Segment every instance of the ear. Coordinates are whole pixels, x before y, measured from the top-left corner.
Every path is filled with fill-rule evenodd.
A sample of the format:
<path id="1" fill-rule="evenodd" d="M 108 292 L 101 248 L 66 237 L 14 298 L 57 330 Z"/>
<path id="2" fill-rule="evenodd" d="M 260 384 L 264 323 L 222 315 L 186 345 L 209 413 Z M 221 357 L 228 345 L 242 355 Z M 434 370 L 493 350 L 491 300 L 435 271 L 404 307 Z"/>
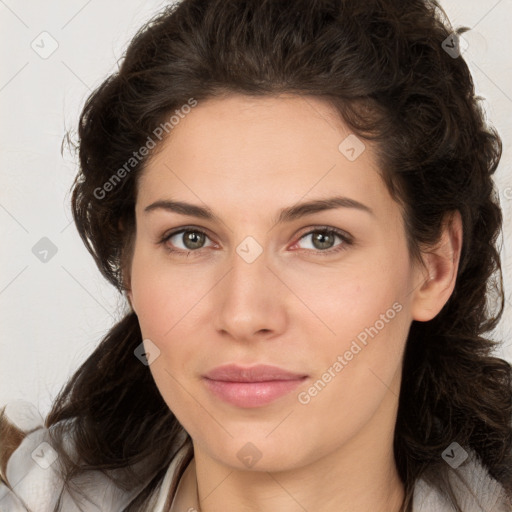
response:
<path id="1" fill-rule="evenodd" d="M 424 283 L 415 289 L 411 309 L 413 319 L 419 321 L 428 321 L 434 318 L 442 309 L 450 297 L 455 287 L 463 239 L 463 228 L 460 212 L 457 210 L 444 218 L 443 229 L 440 241 L 433 249 L 423 253 L 426 267 L 423 271 L 421 279 Z"/>

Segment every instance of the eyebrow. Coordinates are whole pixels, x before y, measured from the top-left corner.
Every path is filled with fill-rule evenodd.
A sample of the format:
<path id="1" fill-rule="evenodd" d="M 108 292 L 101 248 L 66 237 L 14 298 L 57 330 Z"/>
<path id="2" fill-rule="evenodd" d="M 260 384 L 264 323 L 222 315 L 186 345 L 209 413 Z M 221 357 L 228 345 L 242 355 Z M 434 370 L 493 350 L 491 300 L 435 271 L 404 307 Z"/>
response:
<path id="1" fill-rule="evenodd" d="M 366 205 L 350 198 L 339 196 L 329 198 L 314 200 L 297 204 L 280 210 L 275 224 L 289 222 L 317 212 L 341 208 L 350 208 L 365 212 L 375 217 L 374 211 Z M 147 213 L 161 209 L 167 211 L 213 221 L 221 220 L 207 207 L 203 207 L 180 201 L 164 200 L 159 200 L 145 207 L 144 212 Z"/>

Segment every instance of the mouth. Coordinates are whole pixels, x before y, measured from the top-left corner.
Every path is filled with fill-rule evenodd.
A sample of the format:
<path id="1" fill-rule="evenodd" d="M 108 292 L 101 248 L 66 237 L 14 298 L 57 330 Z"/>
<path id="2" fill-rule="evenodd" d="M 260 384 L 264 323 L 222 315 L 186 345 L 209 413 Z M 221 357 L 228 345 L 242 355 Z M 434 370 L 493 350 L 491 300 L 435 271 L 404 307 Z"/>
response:
<path id="1" fill-rule="evenodd" d="M 267 365 L 259 365 L 251 367 L 242 367 L 235 365 L 225 365 L 214 369 L 203 377 L 206 388 L 216 397 L 234 406 L 245 408 L 252 408 L 264 406 L 291 392 L 309 377 L 304 374 L 292 372 L 278 367 Z"/>
<path id="2" fill-rule="evenodd" d="M 293 372 L 276 366 L 260 364 L 249 367 L 245 367 L 234 364 L 227 364 L 215 368 L 203 376 L 214 381 L 237 382 L 246 382 L 250 383 L 259 382 L 278 381 L 297 380 L 306 376 L 304 373 Z"/>
<path id="3" fill-rule="evenodd" d="M 289 393 L 303 382 L 307 377 L 301 379 L 291 380 L 252 382 L 241 382 L 219 381 L 203 378 L 208 389 L 216 396 L 226 402 L 239 407 L 249 408 L 260 407 L 268 404 Z"/>

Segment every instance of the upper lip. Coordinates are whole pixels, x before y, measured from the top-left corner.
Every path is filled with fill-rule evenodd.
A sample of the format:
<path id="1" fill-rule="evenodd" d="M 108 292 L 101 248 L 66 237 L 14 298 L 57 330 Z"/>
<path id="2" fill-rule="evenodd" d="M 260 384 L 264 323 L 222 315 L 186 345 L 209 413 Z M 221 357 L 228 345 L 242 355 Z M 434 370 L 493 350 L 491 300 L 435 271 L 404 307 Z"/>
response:
<path id="1" fill-rule="evenodd" d="M 260 382 L 280 380 L 295 380 L 303 378 L 307 376 L 306 374 L 292 372 L 276 366 L 262 364 L 249 367 L 244 367 L 233 364 L 227 364 L 215 368 L 203 376 L 207 378 L 213 380 L 231 382 Z"/>

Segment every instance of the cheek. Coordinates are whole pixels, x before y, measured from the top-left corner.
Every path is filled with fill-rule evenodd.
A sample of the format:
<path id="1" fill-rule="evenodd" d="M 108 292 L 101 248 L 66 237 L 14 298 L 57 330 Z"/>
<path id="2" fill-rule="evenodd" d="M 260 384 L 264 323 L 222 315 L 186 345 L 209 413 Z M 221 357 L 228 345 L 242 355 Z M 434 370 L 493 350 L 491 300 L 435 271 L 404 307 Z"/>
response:
<path id="1" fill-rule="evenodd" d="M 345 280 L 345 288 L 336 295 L 331 295 L 332 302 L 325 301 L 324 319 L 333 332 L 316 338 L 321 349 L 311 352 L 311 359 L 314 363 L 314 378 L 310 386 L 301 389 L 302 393 L 297 397 L 304 413 L 309 415 L 313 436 L 317 431 L 322 431 L 328 439 L 336 437 L 336 425 L 344 424 L 346 436 L 354 434 L 370 419 L 387 395 L 389 399 L 399 395 L 399 386 L 395 378 L 400 367 L 410 322 L 407 303 L 402 292 L 406 287 L 405 279 L 397 280 L 388 274 L 383 278 L 379 272 L 368 273 L 351 283 Z M 331 418 L 332 422 L 326 428 L 325 417 Z M 351 412 L 347 418 L 347 411 Z"/>
<path id="2" fill-rule="evenodd" d="M 322 381 L 329 381 L 329 375 L 324 374 L 329 369 L 336 374 L 330 391 L 339 390 L 350 391 L 350 396 L 358 398 L 352 403 L 350 398 L 342 394 L 354 407 L 365 402 L 360 399 L 366 396 L 366 403 L 373 402 L 369 395 L 381 396 L 385 388 L 382 383 L 389 384 L 400 364 L 410 322 L 408 310 L 409 277 L 406 271 L 407 260 L 397 253 L 393 264 L 393 257 L 387 258 L 382 253 L 380 258 L 361 268 L 354 268 L 332 284 L 323 288 L 322 295 L 316 294 L 309 292 L 309 299 L 323 321 L 323 325 L 316 321 L 317 332 L 325 333 L 320 337 L 322 349 L 317 354 L 315 373 Z M 325 407 L 334 396 L 329 397 L 330 393 L 325 393 L 319 403 L 325 400 Z M 314 330 L 309 330 L 310 339 L 315 339 Z"/>
<path id="3" fill-rule="evenodd" d="M 161 336 L 162 331 L 170 328 L 172 320 L 169 315 L 168 318 L 163 314 L 164 310 L 171 311 L 173 310 L 168 308 L 173 305 L 169 302 L 177 293 L 170 293 L 171 288 L 167 286 L 161 279 L 157 279 L 157 274 L 146 267 L 134 264 L 132 274 L 132 280 L 131 284 L 132 288 L 134 309 L 137 315 L 142 332 L 144 338 L 157 338 Z"/>
<path id="4" fill-rule="evenodd" d="M 316 280 L 315 287 L 306 281 L 300 288 L 297 284 L 294 288 L 305 304 L 318 318 L 314 319 L 313 315 L 305 315 L 317 328 L 317 333 L 328 334 L 327 339 L 334 343 L 354 337 L 359 333 L 379 320 L 381 314 L 385 314 L 393 305 L 401 295 L 400 290 L 406 284 L 400 282 L 400 277 L 376 269 L 375 265 L 363 265 L 359 267 L 345 268 L 342 274 L 322 280 Z"/>
<path id="5" fill-rule="evenodd" d="M 191 284 L 190 277 L 185 270 L 167 265 L 164 259 L 152 257 L 136 251 L 132 262 L 131 275 L 132 303 L 140 324 L 143 336 L 151 339 L 162 340 L 169 334 L 174 325 L 178 323 L 201 297 L 200 292 L 195 285 Z"/>

